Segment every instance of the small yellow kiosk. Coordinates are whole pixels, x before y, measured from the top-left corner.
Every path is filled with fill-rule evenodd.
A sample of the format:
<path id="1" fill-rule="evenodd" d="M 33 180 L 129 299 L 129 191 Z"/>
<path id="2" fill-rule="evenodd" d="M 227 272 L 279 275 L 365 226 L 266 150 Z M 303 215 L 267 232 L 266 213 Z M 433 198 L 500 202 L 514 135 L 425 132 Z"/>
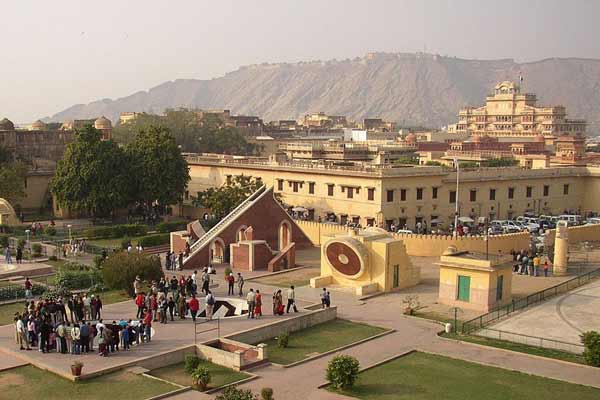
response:
<path id="1" fill-rule="evenodd" d="M 512 259 L 509 255 L 505 256 L 478 254 L 466 252 L 458 252 L 456 248 L 451 246 L 442 255 L 438 264 L 440 269 L 439 296 L 439 303 L 486 312 L 512 301 Z"/>
<path id="2" fill-rule="evenodd" d="M 396 239 L 384 230 L 379 228 L 368 228 L 364 230 L 350 229 L 348 233 L 340 234 L 324 235 L 321 241 L 323 244 L 321 248 L 321 276 L 311 279 L 311 287 L 315 288 L 331 285 L 337 285 L 355 288 L 355 293 L 360 296 L 380 291 L 387 292 L 417 285 L 420 280 L 420 269 L 412 264 L 406 252 L 406 248 L 402 240 Z"/>

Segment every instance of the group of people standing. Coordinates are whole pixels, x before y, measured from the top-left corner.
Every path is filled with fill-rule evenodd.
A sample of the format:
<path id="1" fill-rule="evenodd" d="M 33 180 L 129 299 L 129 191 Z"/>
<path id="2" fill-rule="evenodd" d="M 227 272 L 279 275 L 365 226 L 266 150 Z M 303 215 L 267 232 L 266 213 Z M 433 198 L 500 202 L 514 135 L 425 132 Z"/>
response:
<path id="1" fill-rule="evenodd" d="M 521 275 L 540 276 L 543 272 L 544 277 L 548 277 L 550 267 L 548 257 L 539 254 L 535 252 L 526 250 L 516 251 L 512 250 L 511 254 L 513 258 L 513 272 Z"/>
<path id="2" fill-rule="evenodd" d="M 4 250 L 5 258 L 5 262 L 8 264 L 12 264 L 13 262 L 12 258 L 13 254 L 13 250 L 9 247 L 11 246 L 6 246 Z M 17 246 L 16 250 L 14 251 L 15 253 L 16 262 L 17 264 L 21 264 L 23 259 L 23 250 L 21 246 Z"/>

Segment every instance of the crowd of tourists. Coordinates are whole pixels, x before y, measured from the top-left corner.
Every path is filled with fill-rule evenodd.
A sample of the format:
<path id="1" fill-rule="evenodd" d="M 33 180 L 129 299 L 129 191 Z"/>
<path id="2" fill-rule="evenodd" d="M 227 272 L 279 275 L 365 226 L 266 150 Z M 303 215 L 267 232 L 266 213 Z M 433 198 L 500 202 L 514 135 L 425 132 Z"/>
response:
<path id="1" fill-rule="evenodd" d="M 129 350 L 131 346 L 150 341 L 152 321 L 150 313 L 144 314 L 137 320 L 128 320 L 122 319 L 118 321 L 106 322 L 101 318 L 102 306 L 102 301 L 99 296 L 83 294 L 70 297 L 66 301 L 62 298 L 33 301 L 28 301 L 24 307 L 23 311 L 15 313 L 14 319 L 15 325 L 15 339 L 21 350 L 29 350 L 36 349 L 43 353 L 54 352 L 64 354 L 78 354 L 94 352 L 95 342 L 99 356 L 107 356 L 111 353 L 123 350 Z"/>
<path id="2" fill-rule="evenodd" d="M 532 251 L 523 250 L 519 251 L 510 251 L 513 258 L 513 272 L 522 275 L 539 276 L 543 273 L 544 277 L 548 277 L 550 271 L 550 265 L 548 257 Z"/>

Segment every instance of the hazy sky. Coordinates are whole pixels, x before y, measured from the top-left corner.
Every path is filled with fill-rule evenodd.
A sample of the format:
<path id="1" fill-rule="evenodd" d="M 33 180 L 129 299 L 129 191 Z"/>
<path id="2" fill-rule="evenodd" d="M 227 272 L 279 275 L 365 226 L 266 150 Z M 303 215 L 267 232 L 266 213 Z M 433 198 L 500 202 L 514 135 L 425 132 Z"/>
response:
<path id="1" fill-rule="evenodd" d="M 533 1 L 439 0 L 361 0 L 217 0 L 100 0 L 3 0 L 0 29 L 1 51 L 0 115 L 22 124 L 52 114 L 77 103 L 85 103 L 102 98 L 117 98 L 178 78 L 212 79 L 245 64 L 355 57 L 373 51 L 404 52 L 424 51 L 467 58 L 513 58 L 520 62 L 552 57 L 577 57 L 600 58 L 600 1 L 592 0 Z"/>

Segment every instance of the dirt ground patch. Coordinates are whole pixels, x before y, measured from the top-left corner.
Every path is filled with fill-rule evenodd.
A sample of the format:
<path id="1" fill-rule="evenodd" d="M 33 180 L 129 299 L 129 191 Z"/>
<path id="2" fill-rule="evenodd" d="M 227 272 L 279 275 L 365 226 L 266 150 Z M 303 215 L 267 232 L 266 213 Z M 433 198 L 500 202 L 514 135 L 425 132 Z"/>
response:
<path id="1" fill-rule="evenodd" d="M 21 385 L 25 384 L 25 380 L 23 376 L 18 374 L 12 373 L 7 373 L 1 376 L 0 377 L 0 386 L 3 387 L 7 385 Z"/>
<path id="2" fill-rule="evenodd" d="M 320 268 L 312 267 L 306 267 L 300 269 L 254 280 L 257 283 L 285 288 L 293 285 L 297 287 L 305 286 L 309 284 L 311 278 L 316 277 L 320 275 Z"/>

